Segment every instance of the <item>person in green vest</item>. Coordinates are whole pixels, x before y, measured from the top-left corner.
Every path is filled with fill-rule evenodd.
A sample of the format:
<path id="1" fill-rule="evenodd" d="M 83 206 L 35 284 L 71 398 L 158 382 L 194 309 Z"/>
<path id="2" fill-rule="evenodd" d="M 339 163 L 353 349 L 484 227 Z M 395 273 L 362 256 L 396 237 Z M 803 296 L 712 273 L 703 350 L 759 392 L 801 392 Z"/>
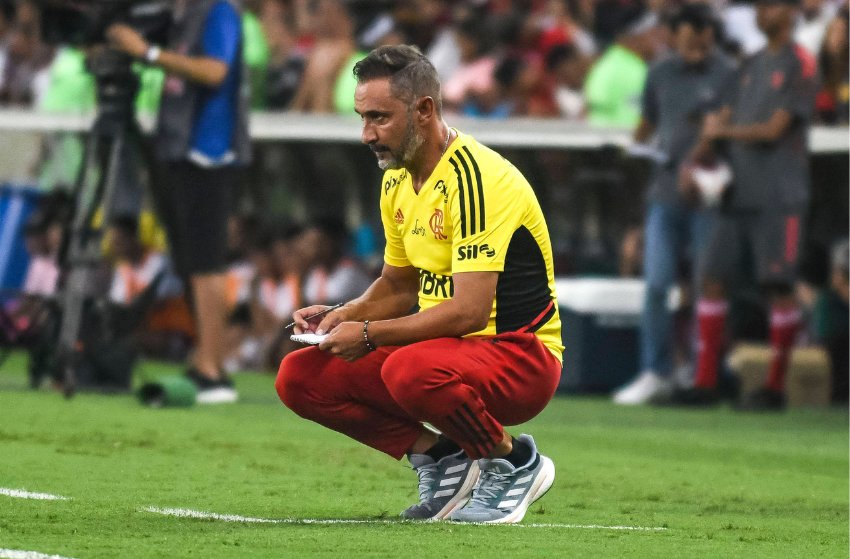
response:
<path id="1" fill-rule="evenodd" d="M 621 27 L 614 43 L 607 49 L 590 70 L 586 80 L 584 90 L 587 106 L 587 117 L 590 124 L 600 126 L 634 128 L 640 120 L 640 101 L 648 70 L 648 62 L 652 60 L 660 49 L 661 41 L 660 34 L 661 30 L 656 17 L 651 11 L 640 8 L 623 13 Z"/>
<path id="2" fill-rule="evenodd" d="M 262 25 L 257 15 L 257 2 L 245 2 L 242 21 L 243 45 L 243 59 L 248 70 L 248 79 L 251 91 L 250 98 L 250 106 L 252 110 L 261 110 L 265 108 L 267 66 L 270 58 L 270 49 L 263 30 Z"/>
<path id="3" fill-rule="evenodd" d="M 48 113 L 87 113 L 93 111 L 95 106 L 95 93 L 94 78 L 87 71 L 85 65 L 85 53 L 81 49 L 65 46 L 57 50 L 48 72 L 48 84 L 36 110 Z M 42 189 L 51 190 L 60 185 L 69 185 L 73 183 L 80 167 L 83 155 L 83 146 L 77 134 L 62 132 L 45 135 L 42 145 L 42 163 L 38 173 L 38 184 Z"/>

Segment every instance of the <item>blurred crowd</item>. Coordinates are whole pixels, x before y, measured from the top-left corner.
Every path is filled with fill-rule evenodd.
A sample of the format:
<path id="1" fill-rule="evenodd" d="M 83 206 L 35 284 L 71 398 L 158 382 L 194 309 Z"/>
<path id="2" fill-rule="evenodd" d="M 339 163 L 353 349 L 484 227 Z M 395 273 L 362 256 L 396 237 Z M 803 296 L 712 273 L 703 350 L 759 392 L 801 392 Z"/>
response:
<path id="1" fill-rule="evenodd" d="M 491 118 L 514 116 L 558 117 L 601 125 L 635 126 L 639 116 L 639 99 L 648 66 L 670 50 L 669 30 L 662 23 L 676 7 L 688 0 L 409 0 L 246 0 L 243 27 L 245 40 L 244 59 L 250 73 L 253 109 L 351 114 L 353 107 L 353 64 L 369 50 L 382 44 L 416 43 L 434 63 L 444 84 L 444 103 L 452 113 Z M 48 111 L 85 110 L 94 106 L 94 83 L 85 70 L 85 50 L 78 46 L 48 44 L 42 39 L 38 3 L 33 0 L 2 0 L 0 14 L 0 104 L 34 107 Z M 817 100 L 817 122 L 832 123 L 848 121 L 848 6 L 846 0 L 803 0 L 795 39 L 819 60 L 822 87 Z M 724 50 L 739 58 L 756 52 L 766 41 L 756 25 L 752 2 L 712 0 L 723 26 L 721 43 Z M 139 110 L 156 111 L 162 76 L 158 69 L 140 69 L 143 79 Z"/>
<path id="2" fill-rule="evenodd" d="M 232 215 L 228 223 L 227 320 L 225 367 L 229 373 L 245 370 L 275 370 L 284 354 L 294 348 L 286 326 L 295 310 L 311 304 L 341 304 L 363 294 L 377 272 L 351 256 L 349 232 L 343 222 L 329 217 L 302 224 L 272 224 L 252 214 Z M 89 324 L 108 321 L 109 343 L 132 347 L 132 360 L 138 352 L 150 357 L 173 360 L 184 360 L 197 333 L 184 288 L 155 225 L 133 214 L 119 214 L 111 217 L 105 229 L 104 256 L 97 278 L 97 291 L 107 295 Z M 41 198 L 24 227 L 24 237 L 30 260 L 19 296 L 3 298 L 1 334 L 9 341 L 38 346 L 40 336 L 46 334 L 45 342 L 52 343 L 51 313 L 57 306 L 63 238 L 72 209 L 71 199 L 60 190 Z M 32 377 L 55 376 L 56 372 L 36 359 L 29 366 L 45 368 L 31 373 Z M 102 347 L 100 338 L 92 345 Z"/>

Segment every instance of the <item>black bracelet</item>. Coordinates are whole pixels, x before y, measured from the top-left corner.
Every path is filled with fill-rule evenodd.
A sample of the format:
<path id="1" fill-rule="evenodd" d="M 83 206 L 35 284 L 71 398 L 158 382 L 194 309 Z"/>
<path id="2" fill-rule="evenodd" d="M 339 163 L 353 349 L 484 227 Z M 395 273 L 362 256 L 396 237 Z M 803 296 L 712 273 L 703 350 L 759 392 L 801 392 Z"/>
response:
<path id="1" fill-rule="evenodd" d="M 370 340 L 368 334 L 368 328 L 369 320 L 365 320 L 363 324 L 363 336 L 365 344 L 367 348 L 370 352 L 376 350 L 376 346 L 373 345 Z"/>

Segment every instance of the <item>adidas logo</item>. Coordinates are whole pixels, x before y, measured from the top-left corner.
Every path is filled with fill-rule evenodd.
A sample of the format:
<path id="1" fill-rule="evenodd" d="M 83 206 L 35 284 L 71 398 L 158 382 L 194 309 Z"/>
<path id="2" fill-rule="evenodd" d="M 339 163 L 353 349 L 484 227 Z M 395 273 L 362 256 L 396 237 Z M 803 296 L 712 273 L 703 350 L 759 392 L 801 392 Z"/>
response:
<path id="1" fill-rule="evenodd" d="M 516 481 L 513 486 L 503 497 L 518 497 L 514 499 L 505 499 L 500 502 L 497 507 L 499 509 L 509 509 L 518 505 L 521 499 L 521 496 L 527 491 L 529 487 L 520 487 L 529 484 L 533 479 L 533 474 L 529 474 Z"/>
<path id="2" fill-rule="evenodd" d="M 403 224 L 404 222 L 404 216 L 401 210 L 399 209 L 395 212 L 394 217 L 394 221 L 398 224 Z"/>

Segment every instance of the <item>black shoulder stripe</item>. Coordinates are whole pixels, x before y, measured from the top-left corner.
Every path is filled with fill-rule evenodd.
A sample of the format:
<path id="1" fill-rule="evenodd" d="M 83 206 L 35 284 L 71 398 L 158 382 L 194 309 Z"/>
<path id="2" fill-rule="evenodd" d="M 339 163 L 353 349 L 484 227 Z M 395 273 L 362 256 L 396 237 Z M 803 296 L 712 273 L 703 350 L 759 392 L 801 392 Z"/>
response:
<path id="1" fill-rule="evenodd" d="M 479 231 L 483 232 L 485 229 L 485 202 L 483 188 L 483 184 L 481 176 L 480 169 L 467 146 L 463 146 L 463 149 L 466 153 L 472 165 L 474 172 L 477 185 L 478 195 L 479 223 L 480 221 Z"/>
<path id="2" fill-rule="evenodd" d="M 460 149 L 459 149 L 454 152 L 464 169 L 466 180 L 466 185 L 468 193 L 469 203 L 469 230 L 471 236 L 477 232 L 476 215 L 476 209 L 475 192 L 470 169 Z"/>
<path id="3" fill-rule="evenodd" d="M 464 238 L 467 236 L 467 231 L 466 208 L 463 184 L 462 175 L 459 167 L 454 158 L 450 158 L 450 162 L 454 168 L 457 176 L 460 209 L 461 231 L 461 237 Z"/>

